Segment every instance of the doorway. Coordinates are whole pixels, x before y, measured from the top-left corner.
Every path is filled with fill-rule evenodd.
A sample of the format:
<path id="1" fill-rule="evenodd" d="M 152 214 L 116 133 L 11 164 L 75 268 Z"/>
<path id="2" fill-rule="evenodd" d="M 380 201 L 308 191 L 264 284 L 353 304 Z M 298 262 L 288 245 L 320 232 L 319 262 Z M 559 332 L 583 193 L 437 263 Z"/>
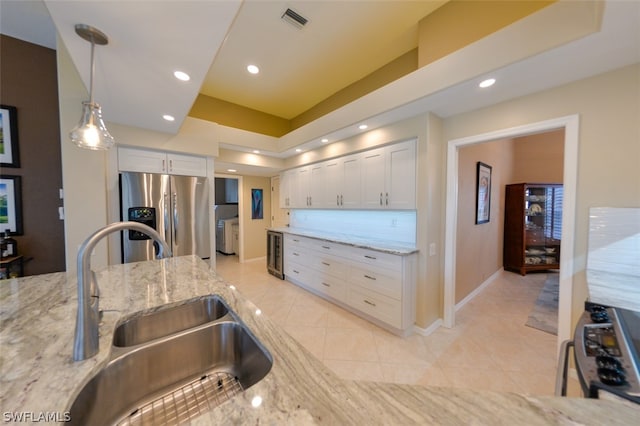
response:
<path id="1" fill-rule="evenodd" d="M 445 228 L 444 312 L 443 324 L 451 329 L 455 324 L 456 246 L 456 227 L 458 215 L 458 203 L 457 198 L 459 169 L 459 151 L 462 147 L 500 139 L 515 138 L 564 128 L 564 151 L 563 182 L 565 189 L 562 218 L 563 223 L 562 236 L 563 245 L 569 249 L 561 251 L 560 260 L 560 285 L 558 319 L 558 347 L 561 342 L 570 338 L 573 274 L 573 255 L 576 201 L 577 171 L 577 155 L 579 120 L 577 115 L 559 118 L 448 141 L 447 148 L 447 182 Z"/>
<path id="2" fill-rule="evenodd" d="M 232 237 L 237 239 L 237 243 L 234 250 L 239 262 L 243 262 L 244 257 L 242 240 L 243 242 L 243 189 L 242 176 L 223 174 L 215 174 L 215 213 L 216 235 L 216 259 L 219 255 L 219 240 L 220 236 L 218 230 L 218 220 L 237 219 L 237 225 L 238 233 Z M 228 247 L 225 251 L 229 251 Z"/>

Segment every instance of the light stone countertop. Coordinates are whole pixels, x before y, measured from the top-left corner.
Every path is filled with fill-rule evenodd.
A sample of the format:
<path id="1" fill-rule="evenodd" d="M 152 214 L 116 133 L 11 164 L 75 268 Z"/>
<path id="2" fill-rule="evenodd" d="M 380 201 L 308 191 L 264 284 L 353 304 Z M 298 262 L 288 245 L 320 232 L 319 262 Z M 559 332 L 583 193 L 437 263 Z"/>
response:
<path id="1" fill-rule="evenodd" d="M 71 357 L 77 300 L 75 274 L 58 273 L 0 281 L 0 408 L 5 422 L 9 413 L 64 413 L 80 389 L 108 360 L 113 329 L 119 317 L 129 313 L 206 294 L 219 294 L 239 316 L 272 355 L 274 362 L 271 370 L 264 379 L 217 408 L 193 420 L 192 424 L 263 424 L 286 425 L 325 424 L 370 424 L 509 425 L 590 424 L 625 425 L 634 424 L 640 416 L 639 408 L 619 401 L 527 396 L 515 394 L 365 382 L 352 382 L 339 379 L 293 339 L 263 315 L 256 314 L 257 307 L 216 275 L 205 262 L 193 256 L 112 266 L 96 274 L 101 290 L 101 308 L 118 312 L 106 312 L 101 326 L 100 351 L 94 358 L 74 363 Z M 255 409 L 251 403 L 255 396 L 262 396 L 262 404 Z"/>
<path id="2" fill-rule="evenodd" d="M 400 244 L 378 239 L 374 237 L 360 237 L 346 234 L 331 232 L 323 232 L 301 228 L 287 227 L 274 227 L 267 230 L 317 239 L 330 242 L 334 242 L 351 246 L 368 249 L 398 255 L 408 255 L 419 251 L 415 246 Z"/>

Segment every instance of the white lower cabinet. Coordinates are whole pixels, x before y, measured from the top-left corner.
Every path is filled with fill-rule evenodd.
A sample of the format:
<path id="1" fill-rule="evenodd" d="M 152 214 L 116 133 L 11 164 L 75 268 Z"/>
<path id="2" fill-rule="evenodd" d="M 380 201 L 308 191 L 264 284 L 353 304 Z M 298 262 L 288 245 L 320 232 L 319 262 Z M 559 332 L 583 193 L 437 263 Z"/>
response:
<path id="1" fill-rule="evenodd" d="M 285 234 L 284 243 L 284 270 L 286 279 L 336 303 L 399 334 L 407 334 L 415 321 L 415 284 L 417 271 L 416 254 L 398 255 L 354 247 L 344 244 L 289 234 Z"/>

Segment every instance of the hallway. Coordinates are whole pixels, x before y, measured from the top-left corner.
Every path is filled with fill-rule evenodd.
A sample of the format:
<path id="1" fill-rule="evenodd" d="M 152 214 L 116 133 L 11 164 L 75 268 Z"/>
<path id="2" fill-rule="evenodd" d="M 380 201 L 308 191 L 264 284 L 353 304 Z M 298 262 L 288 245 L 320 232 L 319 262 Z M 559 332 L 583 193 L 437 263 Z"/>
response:
<path id="1" fill-rule="evenodd" d="M 438 386 L 445 386 L 540 395 L 553 395 L 556 369 L 556 336 L 525 326 L 529 314 L 545 281 L 546 274 L 532 274 L 525 277 L 505 271 L 479 295 L 460 309 L 456 314 L 457 324 L 454 329 L 440 328 L 428 336 L 413 335 L 402 339 L 286 281 L 280 280 L 268 274 L 263 260 L 239 264 L 236 256 L 217 256 L 217 272 L 259 307 L 272 320 L 283 328 L 341 378 L 347 379 Z M 579 386 L 575 380 L 570 380 L 569 395 L 579 395 Z"/>

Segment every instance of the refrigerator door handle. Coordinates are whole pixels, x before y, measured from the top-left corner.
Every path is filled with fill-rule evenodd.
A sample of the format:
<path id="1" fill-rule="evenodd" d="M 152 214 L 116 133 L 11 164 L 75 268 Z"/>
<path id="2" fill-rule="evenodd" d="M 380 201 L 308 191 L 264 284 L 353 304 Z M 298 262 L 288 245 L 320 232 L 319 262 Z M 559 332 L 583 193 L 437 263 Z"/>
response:
<path id="1" fill-rule="evenodd" d="M 170 231 L 171 225 L 169 219 L 169 202 L 168 193 L 165 192 L 163 195 L 164 213 L 164 232 L 165 238 L 169 238 L 167 237 L 170 236 Z"/>
<path id="2" fill-rule="evenodd" d="M 175 248 L 178 244 L 178 240 L 177 235 L 178 231 L 178 215 L 177 196 L 177 192 L 174 192 L 173 195 L 173 228 L 174 233 L 173 238 L 173 245 Z"/>

